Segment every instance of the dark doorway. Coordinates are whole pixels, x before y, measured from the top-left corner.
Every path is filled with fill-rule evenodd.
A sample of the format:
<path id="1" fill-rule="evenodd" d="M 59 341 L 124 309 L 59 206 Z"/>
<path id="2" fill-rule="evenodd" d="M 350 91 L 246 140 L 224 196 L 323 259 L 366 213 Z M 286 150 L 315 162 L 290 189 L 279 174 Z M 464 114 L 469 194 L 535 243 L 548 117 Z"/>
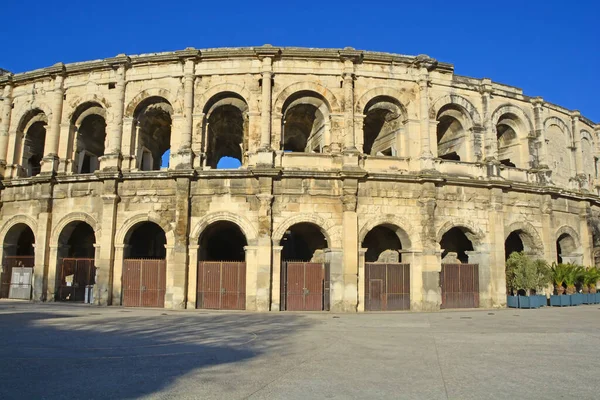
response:
<path id="1" fill-rule="evenodd" d="M 34 234 L 27 224 L 19 223 L 9 229 L 6 235 L 3 245 L 3 252 L 4 256 L 0 278 L 0 298 L 30 299 L 32 292 L 32 282 L 33 270 L 35 262 L 34 257 L 34 249 L 35 239 Z"/>
<path id="2" fill-rule="evenodd" d="M 70 223 L 64 228 L 59 237 L 57 281 L 58 283 L 55 297 L 57 301 L 92 302 L 93 285 L 95 284 L 96 269 L 95 266 L 95 250 L 94 246 L 95 240 L 95 234 L 92 227 L 88 224 L 84 222 L 75 221 Z"/>

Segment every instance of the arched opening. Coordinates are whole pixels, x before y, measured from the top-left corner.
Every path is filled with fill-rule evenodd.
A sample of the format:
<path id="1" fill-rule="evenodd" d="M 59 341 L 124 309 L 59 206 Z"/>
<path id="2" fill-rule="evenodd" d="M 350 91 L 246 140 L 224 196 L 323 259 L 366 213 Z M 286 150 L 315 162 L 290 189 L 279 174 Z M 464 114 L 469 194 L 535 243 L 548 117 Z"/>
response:
<path id="1" fill-rule="evenodd" d="M 453 227 L 444 234 L 440 242 L 440 246 L 442 250 L 442 263 L 448 262 L 449 263 L 469 263 L 469 258 L 467 252 L 474 250 L 473 245 L 465 233 L 464 228 L 458 227 Z"/>
<path id="2" fill-rule="evenodd" d="M 365 310 L 375 311 L 410 310 L 410 265 L 401 263 L 402 240 L 400 236 L 405 235 L 399 228 L 386 224 L 376 226 L 368 232 L 362 243 L 362 248 L 366 249 L 365 256 L 364 280 L 365 284 Z"/>
<path id="3" fill-rule="evenodd" d="M 576 257 L 577 246 L 575 241 L 573 237 L 567 233 L 562 233 L 558 238 L 556 242 L 556 246 L 557 262 L 560 263 L 577 262 Z"/>
<path id="4" fill-rule="evenodd" d="M 572 174 L 571 173 L 571 159 L 570 140 L 567 132 L 564 132 L 557 124 L 552 124 L 547 128 L 546 133 L 547 148 L 548 165 L 552 173 L 551 177 L 554 184 L 559 186 L 567 187 Z"/>
<path id="5" fill-rule="evenodd" d="M 505 241 L 505 262 L 509 258 L 512 253 L 517 252 L 521 252 L 525 249 L 523 241 L 520 236 L 524 233 L 521 231 L 513 231 L 508 236 Z"/>
<path id="6" fill-rule="evenodd" d="M 92 294 L 96 276 L 95 259 L 95 249 L 94 245 L 96 241 L 94 230 L 89 224 L 79 221 L 73 221 L 65 226 L 59 236 L 58 242 L 57 275 L 57 285 L 55 297 L 57 301 L 93 302 Z"/>
<path id="7" fill-rule="evenodd" d="M 365 116 L 363 124 L 364 137 L 363 148 L 363 153 L 371 155 L 392 156 L 397 156 L 399 153 L 399 140 L 404 128 L 404 120 L 402 107 L 397 100 L 386 96 L 380 96 L 371 100 L 365 108 Z"/>
<path id="8" fill-rule="evenodd" d="M 3 258 L 0 282 L 0 298 L 30 299 L 32 290 L 32 280 L 34 263 L 35 237 L 33 232 L 29 226 L 23 223 L 17 223 L 9 229 L 5 237 L 3 245 Z"/>
<path id="9" fill-rule="evenodd" d="M 15 147 L 15 160 L 20 160 L 22 166 L 24 170 L 25 176 L 29 177 L 38 175 L 41 171 L 41 164 L 44 154 L 46 134 L 46 127 L 48 123 L 47 116 L 40 109 L 35 109 L 28 112 L 24 117 L 18 128 L 17 136 L 22 137 L 22 152 L 18 156 L 19 147 Z"/>
<path id="10" fill-rule="evenodd" d="M 324 251 L 328 246 L 327 239 L 319 227 L 311 223 L 298 223 L 290 227 L 285 233 L 281 242 L 283 246 L 282 253 L 280 306 L 281 310 L 308 311 L 329 310 L 329 265 L 326 261 Z"/>
<path id="11" fill-rule="evenodd" d="M 308 91 L 301 91 L 289 97 L 284 104 L 283 108 L 283 131 L 282 150 L 285 152 L 303 152 L 322 153 L 328 144 L 325 140 L 329 130 L 329 109 L 325 100 L 322 96 L 316 93 Z"/>
<path id="12" fill-rule="evenodd" d="M 479 265 L 470 259 L 469 252 L 473 251 L 473 244 L 467 235 L 473 235 L 466 228 L 460 227 L 453 227 L 443 234 L 440 241 L 442 263 L 441 267 L 440 282 L 442 298 L 441 308 L 474 308 L 479 307 Z"/>
<path id="13" fill-rule="evenodd" d="M 78 107 L 73 115 L 72 121 L 72 128 L 76 133 L 74 146 L 75 150 L 74 165 L 73 169 L 75 173 L 90 173 L 99 169 L 99 158 L 104 155 L 105 148 L 106 132 L 105 110 L 98 103 L 89 102 L 83 104 Z"/>
<path id="14" fill-rule="evenodd" d="M 589 182 L 593 182 L 593 179 L 597 177 L 596 168 L 596 164 L 594 159 L 593 142 L 590 137 L 587 136 L 587 134 L 584 136 L 585 131 L 582 135 L 581 143 L 582 161 L 582 168 Z"/>
<path id="15" fill-rule="evenodd" d="M 362 247 L 366 249 L 365 256 L 365 261 L 370 263 L 373 262 L 387 262 L 396 263 L 401 262 L 401 257 L 402 243 L 396 232 L 390 227 L 383 225 L 377 226 L 367 233 L 362 243 Z"/>
<path id="16" fill-rule="evenodd" d="M 153 222 L 145 221 L 135 225 L 130 229 L 125 238 L 122 284 L 122 305 L 129 307 L 164 307 L 166 288 L 166 234 L 160 226 Z"/>
<path id="17" fill-rule="evenodd" d="M 160 226 L 153 222 L 147 221 L 138 224 L 131 228 L 130 233 L 126 236 L 125 258 L 138 259 L 136 258 L 153 259 L 166 259 L 166 236 L 164 231 Z"/>
<path id="18" fill-rule="evenodd" d="M 526 160 L 522 160 L 520 155 L 521 149 L 519 141 L 519 132 L 523 132 L 523 125 L 519 118 L 514 114 L 510 113 L 506 113 L 501 116 L 496 126 L 498 159 L 501 164 L 511 167 L 524 167 Z"/>
<path id="19" fill-rule="evenodd" d="M 214 169 L 219 167 L 232 168 L 232 164 L 222 164 L 221 160 L 225 158 L 234 159 L 238 161 L 241 166 L 245 161 L 245 156 L 248 146 L 248 122 L 247 117 L 248 106 L 242 97 L 232 92 L 226 92 L 213 97 L 207 104 L 205 108 L 206 120 L 205 126 L 206 130 L 205 150 L 206 156 L 206 166 Z"/>
<path id="20" fill-rule="evenodd" d="M 196 308 L 217 309 L 245 309 L 246 297 L 246 275 L 245 246 L 247 246 L 247 239 L 239 226 L 232 222 L 226 221 L 218 221 L 208 226 L 202 233 L 199 239 L 198 260 L 197 303 Z"/>
<path id="21" fill-rule="evenodd" d="M 464 161 L 470 161 L 468 158 L 468 150 L 469 132 L 467 122 L 464 111 L 458 106 L 453 104 L 447 104 L 440 109 L 437 116 L 437 139 L 438 157 L 445 160 Z"/>
<path id="22" fill-rule="evenodd" d="M 136 108 L 134 115 L 136 134 L 131 136 L 136 140 L 132 147 L 136 149 L 137 163 L 138 169 L 144 171 L 159 170 L 163 164 L 162 157 L 170 148 L 172 119 L 173 111 L 172 105 L 168 101 L 162 97 L 156 96 L 152 96 L 141 102 Z"/>

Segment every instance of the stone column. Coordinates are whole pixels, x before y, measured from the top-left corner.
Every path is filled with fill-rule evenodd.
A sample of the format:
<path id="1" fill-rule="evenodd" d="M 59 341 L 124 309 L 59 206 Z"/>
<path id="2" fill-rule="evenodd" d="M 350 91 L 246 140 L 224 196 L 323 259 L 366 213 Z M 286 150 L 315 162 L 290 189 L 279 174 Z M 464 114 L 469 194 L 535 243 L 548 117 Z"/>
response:
<path id="1" fill-rule="evenodd" d="M 272 255 L 272 241 L 271 237 L 272 231 L 272 204 L 274 198 L 272 194 L 272 178 L 268 177 L 259 177 L 260 194 L 256 195 L 259 202 L 258 219 L 258 236 L 256 244 L 257 259 L 256 282 L 256 311 L 268 311 L 272 302 L 271 297 L 272 289 L 271 285 L 272 267 L 271 259 Z"/>
<path id="2" fill-rule="evenodd" d="M 573 135 L 573 142 L 572 144 L 574 153 L 575 169 L 577 177 L 585 179 L 586 175 L 584 171 L 583 161 L 583 157 L 581 145 L 581 138 L 580 119 L 581 115 L 579 111 L 575 111 L 570 114 L 571 119 L 571 123 Z"/>
<path id="3" fill-rule="evenodd" d="M 329 249 L 324 249 L 325 261 L 330 267 L 330 311 L 337 312 L 356 311 L 356 309 L 349 309 L 346 307 L 344 295 L 345 288 L 344 287 L 344 282 L 345 272 L 343 262 L 343 249 L 335 248 L 327 248 Z"/>
<path id="4" fill-rule="evenodd" d="M 96 241 L 99 245 L 99 253 L 96 257 L 98 261 L 96 265 L 97 271 L 97 277 L 96 284 L 94 288 L 94 304 L 103 306 L 120 303 L 113 303 L 112 290 L 114 275 L 114 266 L 115 246 L 114 239 L 116 232 L 117 207 L 120 200 L 117 189 L 118 184 L 116 179 L 119 175 L 114 171 L 113 176 L 109 176 L 107 171 L 103 171 L 102 194 L 102 210 L 100 223 L 101 233 L 100 237 L 96 237 Z M 117 278 L 120 283 L 121 275 Z"/>
<path id="5" fill-rule="evenodd" d="M 188 245 L 188 263 L 187 294 L 186 299 L 187 297 L 186 309 L 195 309 L 197 304 L 198 278 L 198 253 L 199 245 L 197 243 Z"/>
<path id="6" fill-rule="evenodd" d="M 493 91 L 491 81 L 490 79 L 484 78 L 481 85 L 480 90 L 482 100 L 483 110 L 484 140 L 484 160 L 487 162 L 497 162 L 498 156 L 498 151 L 495 127 L 492 125 L 491 116 L 491 95 Z"/>
<path id="7" fill-rule="evenodd" d="M 186 307 L 186 296 L 187 286 L 186 282 L 188 262 L 187 252 L 188 246 L 188 233 L 190 202 L 190 177 L 186 176 L 176 177 L 175 223 L 174 232 L 174 242 L 172 245 L 171 257 L 167 265 L 167 288 L 165 296 L 165 308 L 182 309 Z"/>
<path id="8" fill-rule="evenodd" d="M 35 232 L 35 238 L 36 242 L 35 253 L 34 282 L 33 295 L 33 299 L 37 301 L 53 300 L 54 293 L 53 289 L 48 297 L 48 266 L 49 258 L 48 254 L 52 220 L 52 184 L 48 183 L 41 183 L 39 192 L 40 194 L 38 201 L 37 232 Z M 52 256 L 52 251 L 50 257 L 56 258 L 56 251 Z"/>
<path id="9" fill-rule="evenodd" d="M 204 137 L 203 139 L 204 131 L 204 123 L 205 113 L 193 114 L 193 120 L 195 124 L 194 129 L 194 133 L 192 136 L 192 140 L 191 147 L 193 155 L 192 160 L 193 168 L 198 168 L 202 167 L 204 159 L 206 158 L 204 151 L 203 145 Z"/>
<path id="10" fill-rule="evenodd" d="M 259 246 L 249 245 L 244 247 L 245 252 L 246 272 L 246 310 L 251 311 L 258 311 L 257 306 L 257 296 L 258 289 L 257 285 L 259 272 L 257 255 Z"/>
<path id="11" fill-rule="evenodd" d="M 13 85 L 11 76 L 9 76 L 4 87 L 3 96 L 3 101 L 1 118 L 2 122 L 0 126 L 0 177 L 4 177 L 8 158 L 7 156 L 8 150 L 8 143 L 11 118 L 12 104 L 12 97 Z"/>
<path id="12" fill-rule="evenodd" d="M 114 78 L 116 81 L 115 88 L 112 93 L 111 99 L 114 104 L 107 111 L 107 126 L 106 130 L 107 134 L 107 142 L 105 154 L 101 157 L 100 164 L 100 169 L 120 169 L 121 165 L 122 155 L 121 151 L 123 130 L 125 129 L 123 122 L 125 104 L 126 80 L 126 71 L 130 61 L 129 57 L 125 56 L 123 53 L 113 58 L 107 60 L 115 70 L 115 74 Z"/>
<path id="13" fill-rule="evenodd" d="M 354 65 L 349 59 L 344 62 L 345 66 L 343 76 L 344 100 L 345 124 L 345 129 L 344 152 L 356 152 L 354 125 Z"/>
<path id="14" fill-rule="evenodd" d="M 359 248 L 358 251 L 358 297 L 357 312 L 365 312 L 365 256 L 367 249 L 365 248 Z"/>
<path id="15" fill-rule="evenodd" d="M 175 154 L 171 156 L 172 165 L 170 165 L 170 169 L 190 169 L 192 166 L 192 153 L 191 148 L 193 125 L 194 90 L 195 78 L 195 64 L 200 52 L 192 48 L 188 48 L 176 53 L 183 59 L 183 71 L 184 95 L 183 102 L 183 119 L 180 130 L 180 135 L 179 146 Z"/>
<path id="16" fill-rule="evenodd" d="M 53 302 L 56 300 L 57 284 L 57 266 L 59 255 L 62 249 L 60 245 L 51 245 L 47 247 L 49 248 L 48 257 L 48 266 L 46 276 L 46 295 L 44 300 L 48 302 Z"/>
<path id="17" fill-rule="evenodd" d="M 124 260 L 124 256 L 125 250 L 127 245 L 120 243 L 114 243 L 114 265 L 112 273 L 112 283 L 111 288 L 112 294 L 112 298 L 111 305 L 122 305 L 122 279 Z"/>
<path id="18" fill-rule="evenodd" d="M 271 125 L 272 79 L 273 75 L 272 66 L 272 57 L 264 57 L 262 60 L 262 69 L 261 73 L 262 81 L 261 106 L 261 125 L 260 146 L 259 151 L 271 151 Z"/>
<path id="19" fill-rule="evenodd" d="M 593 248 L 593 242 L 589 227 L 588 222 L 591 212 L 591 206 L 589 202 L 580 202 L 579 221 L 579 226 L 580 224 L 579 233 L 581 242 L 582 252 L 582 264 L 585 266 L 589 266 L 594 265 Z"/>
<path id="20" fill-rule="evenodd" d="M 76 151 L 76 132 L 74 128 L 72 128 L 70 121 L 66 120 L 60 124 L 60 130 L 58 150 L 59 155 L 56 170 L 57 173 L 62 174 L 77 172 L 78 163 Z M 72 147 L 71 155 L 69 155 L 69 147 Z"/>
<path id="21" fill-rule="evenodd" d="M 427 68 L 422 65 L 419 69 L 420 74 L 418 82 L 419 86 L 419 103 L 420 107 L 419 111 L 420 119 L 420 150 L 421 170 L 429 170 L 433 169 L 433 161 L 434 155 L 432 147 L 432 140 L 430 137 L 429 103 L 429 96 L 428 92 L 429 80 L 429 74 Z"/>
<path id="22" fill-rule="evenodd" d="M 51 68 L 54 74 L 54 87 L 52 105 L 52 114 L 49 123 L 49 130 L 46 135 L 44 154 L 41 172 L 47 174 L 53 174 L 57 171 L 59 158 L 58 153 L 62 116 L 64 96 L 64 65 L 60 63 Z"/>
<path id="23" fill-rule="evenodd" d="M 538 147 L 537 162 L 534 162 L 534 166 L 538 166 L 541 168 L 547 168 L 548 166 L 547 148 L 545 138 L 543 122 L 543 106 L 544 102 L 542 98 L 538 97 L 531 100 L 534 107 L 534 122 L 535 136 L 539 142 Z"/>
<path id="24" fill-rule="evenodd" d="M 272 279 L 271 300 L 271 304 L 270 311 L 280 311 L 281 303 L 281 254 L 284 246 L 276 245 L 273 242 L 272 251 Z"/>
<path id="25" fill-rule="evenodd" d="M 541 233 L 544 249 L 544 257 L 550 264 L 557 261 L 556 242 L 556 238 L 554 235 L 555 230 L 552 222 L 553 220 L 553 204 L 551 195 L 542 195 L 540 209 L 542 216 L 542 226 Z"/>

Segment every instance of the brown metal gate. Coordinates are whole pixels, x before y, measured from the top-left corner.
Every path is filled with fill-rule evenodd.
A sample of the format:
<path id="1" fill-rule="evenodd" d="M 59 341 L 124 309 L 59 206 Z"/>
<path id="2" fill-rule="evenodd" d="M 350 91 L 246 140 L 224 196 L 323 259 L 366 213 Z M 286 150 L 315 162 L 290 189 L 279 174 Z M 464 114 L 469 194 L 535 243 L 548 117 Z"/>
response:
<path id="1" fill-rule="evenodd" d="M 8 298 L 10 293 L 11 282 L 12 272 L 13 268 L 33 268 L 35 263 L 34 260 L 34 256 L 5 256 L 2 265 L 2 270 L 0 276 L 0 298 Z M 29 284 L 25 283 L 24 284 L 29 286 L 29 292 L 31 292 L 31 280 Z M 21 285 L 21 283 L 15 283 Z"/>
<path id="2" fill-rule="evenodd" d="M 410 310 L 410 265 L 398 263 L 365 263 L 365 310 L 372 311 L 385 311 Z"/>
<path id="3" fill-rule="evenodd" d="M 246 302 L 246 262 L 230 262 L 222 261 L 212 262 L 200 261 L 198 265 L 197 296 L 197 308 L 214 309 L 244 310 Z"/>
<path id="4" fill-rule="evenodd" d="M 66 301 L 83 302 L 85 299 L 85 295 L 87 287 L 95 284 L 95 277 L 96 271 L 94 259 L 84 258 L 63 258 L 60 263 L 59 278 L 59 284 L 56 296 L 56 301 Z"/>
<path id="5" fill-rule="evenodd" d="M 441 308 L 475 308 L 479 307 L 479 283 L 478 264 L 442 264 L 440 278 L 440 282 L 442 297 L 442 301 Z"/>
<path id="6" fill-rule="evenodd" d="M 281 286 L 281 310 L 296 311 L 316 311 L 329 310 L 329 301 L 330 297 L 329 282 L 329 264 L 305 262 L 292 262 L 288 261 L 282 263 Z"/>
<path id="7" fill-rule="evenodd" d="M 123 267 L 123 281 L 122 304 L 127 307 L 164 307 L 164 301 L 166 289 L 166 261 L 162 259 L 125 259 Z"/>

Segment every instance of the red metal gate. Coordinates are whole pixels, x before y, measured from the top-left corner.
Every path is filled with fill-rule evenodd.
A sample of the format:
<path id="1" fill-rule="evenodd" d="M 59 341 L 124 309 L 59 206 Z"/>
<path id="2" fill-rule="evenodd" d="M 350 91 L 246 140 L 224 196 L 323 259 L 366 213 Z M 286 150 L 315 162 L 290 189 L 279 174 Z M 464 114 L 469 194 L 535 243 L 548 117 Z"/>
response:
<path id="1" fill-rule="evenodd" d="M 316 311 L 329 310 L 329 264 L 304 262 L 288 262 L 282 262 L 281 287 L 281 310 L 298 311 Z"/>
<path id="2" fill-rule="evenodd" d="M 410 265 L 397 263 L 365 263 L 365 310 L 372 311 L 385 311 L 406 310 L 410 310 Z"/>
<path id="3" fill-rule="evenodd" d="M 82 302 L 85 298 L 86 287 L 95 284 L 95 279 L 96 269 L 94 263 L 94 259 L 84 258 L 63 258 L 60 263 L 58 291 L 57 289 L 56 301 L 69 301 Z"/>
<path id="4" fill-rule="evenodd" d="M 125 259 L 123 267 L 123 282 L 122 305 L 128 307 L 164 307 L 164 301 L 166 289 L 166 261 L 163 259 Z"/>
<path id="5" fill-rule="evenodd" d="M 0 298 L 8 298 L 9 296 L 11 282 L 12 272 L 13 268 L 18 268 L 22 267 L 29 268 L 33 268 L 35 263 L 34 256 L 5 256 L 2 264 L 2 268 L 0 276 Z"/>
<path id="6" fill-rule="evenodd" d="M 246 297 L 246 262 L 234 262 L 218 261 L 214 262 L 200 261 L 198 265 L 197 296 L 197 308 L 214 309 L 244 310 Z"/>
<path id="7" fill-rule="evenodd" d="M 442 301 L 441 308 L 475 308 L 479 307 L 479 283 L 478 264 L 442 264 L 442 268 L 440 276 L 440 283 L 442 295 Z"/>

